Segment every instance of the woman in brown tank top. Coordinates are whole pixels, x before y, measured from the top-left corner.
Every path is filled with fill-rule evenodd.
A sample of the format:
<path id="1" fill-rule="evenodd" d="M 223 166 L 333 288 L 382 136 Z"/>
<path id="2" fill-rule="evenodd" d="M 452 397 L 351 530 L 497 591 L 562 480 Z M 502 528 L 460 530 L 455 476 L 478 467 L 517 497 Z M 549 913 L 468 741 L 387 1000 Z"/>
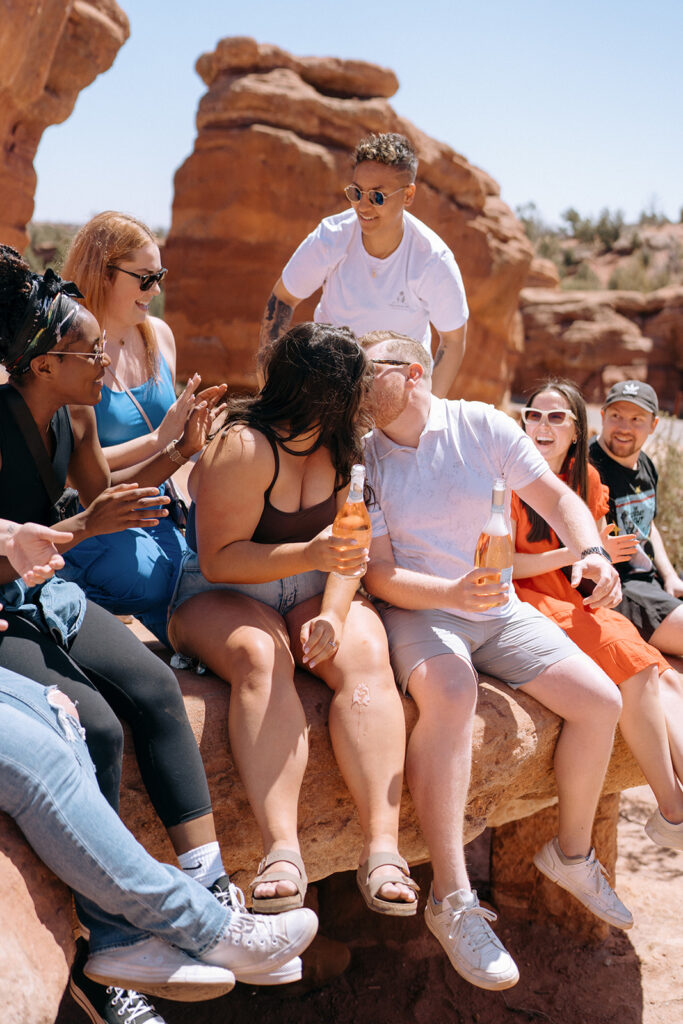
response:
<path id="1" fill-rule="evenodd" d="M 362 408 L 373 379 L 367 360 L 350 330 L 310 323 L 293 328 L 265 351 L 263 359 L 264 386 L 256 396 L 232 401 L 225 423 L 193 471 L 189 486 L 194 499 L 197 555 L 186 556 L 171 614 L 168 633 L 176 650 L 199 659 L 232 685 L 229 718 L 229 741 L 263 839 L 265 857 L 252 886 L 255 909 L 273 913 L 302 904 L 307 882 L 297 839 L 297 802 L 308 756 L 305 715 L 294 684 L 295 665 L 307 668 L 333 691 L 329 720 L 333 747 L 342 774 L 357 807 L 364 837 L 358 879 L 366 903 L 377 912 L 402 915 L 416 913 L 415 887 L 398 852 L 398 818 L 405 745 L 404 715 L 391 670 L 385 631 L 371 604 L 357 593 L 358 578 L 348 575 L 364 568 L 369 553 L 363 548 L 343 549 L 331 533 L 333 517 L 346 499 L 352 464 L 362 460 L 362 434 L 370 427 Z"/>

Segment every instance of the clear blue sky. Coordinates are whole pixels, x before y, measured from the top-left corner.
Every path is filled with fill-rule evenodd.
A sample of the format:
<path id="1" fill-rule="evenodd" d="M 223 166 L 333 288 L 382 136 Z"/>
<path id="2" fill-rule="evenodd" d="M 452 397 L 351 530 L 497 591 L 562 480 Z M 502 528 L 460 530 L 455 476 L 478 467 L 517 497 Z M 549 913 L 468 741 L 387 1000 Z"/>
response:
<path id="1" fill-rule="evenodd" d="M 572 205 L 585 215 L 595 215 L 604 207 L 623 210 L 629 220 L 651 206 L 677 221 L 683 204 L 683 141 L 682 0 L 488 0 L 315 0 L 249 0 L 119 0 L 131 21 L 131 35 L 112 67 L 81 94 L 69 121 L 45 131 L 37 156 L 36 219 L 81 222 L 105 207 L 134 213 L 155 227 L 169 226 L 174 172 L 193 149 L 197 103 L 206 89 L 194 70 L 194 61 L 226 35 L 248 35 L 298 54 L 363 59 L 394 69 L 401 87 L 391 101 L 398 112 L 490 173 L 501 185 L 503 199 L 513 207 L 533 200 L 546 220 L 558 224 L 561 212 Z"/>

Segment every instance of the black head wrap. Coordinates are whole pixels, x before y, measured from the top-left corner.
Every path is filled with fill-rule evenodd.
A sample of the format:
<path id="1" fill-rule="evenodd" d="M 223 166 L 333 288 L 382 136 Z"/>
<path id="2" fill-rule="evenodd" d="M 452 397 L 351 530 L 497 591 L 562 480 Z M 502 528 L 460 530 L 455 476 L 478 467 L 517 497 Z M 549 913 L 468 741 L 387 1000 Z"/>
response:
<path id="1" fill-rule="evenodd" d="M 84 297 L 73 282 L 64 282 L 50 267 L 43 275 L 31 274 L 31 289 L 28 297 L 26 310 L 12 340 L 5 363 L 6 370 L 13 375 L 23 374 L 29 370 L 32 359 L 49 351 L 56 346 L 72 322 L 80 307 L 75 300 Z"/>

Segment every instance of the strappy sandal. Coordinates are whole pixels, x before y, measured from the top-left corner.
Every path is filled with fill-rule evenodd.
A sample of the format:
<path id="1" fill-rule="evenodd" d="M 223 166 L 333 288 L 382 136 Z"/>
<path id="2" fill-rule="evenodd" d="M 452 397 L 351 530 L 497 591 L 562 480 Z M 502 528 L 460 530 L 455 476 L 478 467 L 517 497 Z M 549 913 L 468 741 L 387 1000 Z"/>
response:
<path id="1" fill-rule="evenodd" d="M 259 863 L 257 875 L 249 886 L 252 893 L 252 904 L 255 911 L 266 914 L 273 914 L 299 908 L 303 906 L 308 881 L 304 865 L 301 856 L 297 852 L 285 849 L 274 849 Z M 260 898 L 253 895 L 254 888 L 262 882 L 290 881 L 296 886 L 297 892 L 293 894 Z M 291 864 L 297 869 L 298 873 L 280 869 L 268 870 L 271 864 L 284 861 Z"/>
<path id="2" fill-rule="evenodd" d="M 393 916 L 411 916 L 417 914 L 417 898 L 411 902 L 385 899 L 377 895 L 382 886 L 388 883 L 401 884 L 407 886 L 417 894 L 420 886 L 410 877 L 408 863 L 396 853 L 380 853 L 371 854 L 366 862 L 358 867 L 356 877 L 359 890 L 368 908 L 378 913 Z M 396 867 L 397 871 L 381 877 L 370 877 L 375 869 L 388 865 Z"/>

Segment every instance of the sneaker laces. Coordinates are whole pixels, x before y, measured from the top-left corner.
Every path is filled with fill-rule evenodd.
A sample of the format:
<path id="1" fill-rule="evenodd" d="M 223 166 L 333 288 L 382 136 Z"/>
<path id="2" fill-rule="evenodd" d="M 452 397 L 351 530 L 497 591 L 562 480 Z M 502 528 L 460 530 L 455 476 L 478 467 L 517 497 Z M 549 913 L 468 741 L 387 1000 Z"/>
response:
<path id="1" fill-rule="evenodd" d="M 614 895 L 614 891 L 607 880 L 610 876 L 608 871 L 594 855 L 592 860 L 586 862 L 587 866 L 587 870 L 586 875 L 587 881 L 593 885 L 597 894 L 609 896 Z"/>
<path id="2" fill-rule="evenodd" d="M 155 1007 L 148 1001 L 146 997 L 134 990 L 128 990 L 113 986 L 107 987 L 107 993 L 114 996 L 111 1001 L 111 1006 L 119 1006 L 118 1015 L 122 1016 L 127 1012 L 126 1024 L 133 1022 L 141 1017 L 150 1011 L 156 1014 Z"/>
<path id="3" fill-rule="evenodd" d="M 497 920 L 497 914 L 489 909 L 478 904 L 471 907 L 467 907 L 460 911 L 453 911 L 452 918 L 448 934 L 450 940 L 460 941 L 461 934 L 467 925 L 467 940 L 472 949 L 478 952 L 486 945 L 495 944 L 495 935 L 488 926 L 487 922 Z"/>

